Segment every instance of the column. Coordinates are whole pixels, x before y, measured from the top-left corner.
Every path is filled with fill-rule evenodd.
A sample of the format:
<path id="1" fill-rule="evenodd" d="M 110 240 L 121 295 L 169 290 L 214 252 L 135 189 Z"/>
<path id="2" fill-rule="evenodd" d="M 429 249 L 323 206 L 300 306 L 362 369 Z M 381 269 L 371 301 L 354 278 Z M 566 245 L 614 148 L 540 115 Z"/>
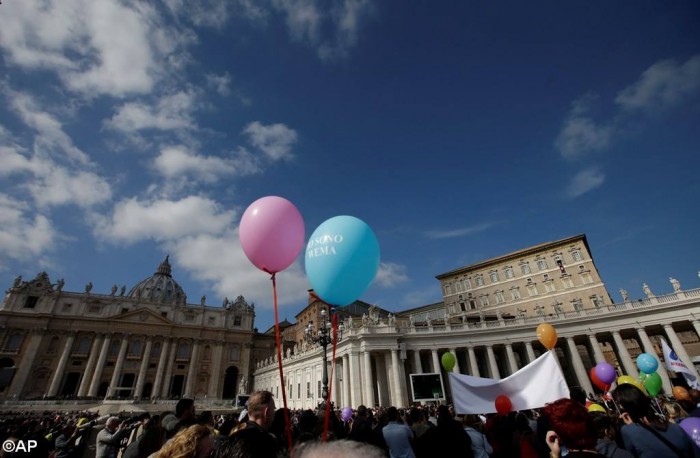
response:
<path id="1" fill-rule="evenodd" d="M 468 354 L 470 366 L 471 375 L 475 377 L 479 377 L 480 375 L 478 365 L 474 348 L 474 346 L 470 345 L 468 347 Z"/>
<path id="2" fill-rule="evenodd" d="M 620 335 L 619 331 L 613 331 L 612 333 L 614 341 L 620 356 L 621 362 L 625 371 L 625 375 L 628 375 L 634 378 L 638 378 L 639 374 L 635 364 L 633 362 L 627 350 L 623 340 Z"/>
<path id="3" fill-rule="evenodd" d="M 593 393 L 593 389 L 579 353 L 575 341 L 573 337 L 566 337 L 567 342 L 574 370 L 580 386 L 584 389 L 586 393 Z"/>
<path id="4" fill-rule="evenodd" d="M 395 392 L 393 397 L 395 406 L 400 407 L 406 405 L 405 399 L 404 392 L 401 379 L 401 371 L 399 366 L 400 362 L 397 349 L 391 349 L 392 366 L 392 370 L 394 377 L 394 382 Z"/>
<path id="5" fill-rule="evenodd" d="M 67 338 L 65 345 L 49 388 L 48 395 L 50 397 L 56 396 L 59 390 L 63 377 L 64 373 L 72 348 L 75 337 L 75 333 L 70 333 Z"/>
<path id="6" fill-rule="evenodd" d="M 491 373 L 491 378 L 500 379 L 500 375 L 492 345 L 487 345 L 487 351 L 489 366 Z"/>
<path id="7" fill-rule="evenodd" d="M 165 374 L 163 378 L 161 395 L 166 398 L 169 397 L 170 393 L 172 375 L 174 364 L 175 358 L 176 360 L 179 343 L 177 340 L 173 340 L 170 345 L 171 349 L 170 354 L 168 358 L 167 363 Z"/>
<path id="8" fill-rule="evenodd" d="M 414 363 L 414 367 L 415 373 L 419 373 L 417 374 L 423 373 L 420 355 L 420 350 L 413 350 Z"/>
<path id="9" fill-rule="evenodd" d="M 455 374 L 459 374 L 461 373 L 458 360 L 456 348 L 450 348 L 449 350 L 455 357 L 455 365 L 453 371 Z"/>
<path id="10" fill-rule="evenodd" d="M 342 368 L 343 372 L 343 379 L 342 390 L 343 402 L 342 400 L 343 407 L 351 406 L 350 393 L 349 387 L 350 383 L 349 355 L 345 354 L 342 358 L 343 360 L 343 364 Z"/>
<path id="11" fill-rule="evenodd" d="M 603 354 L 598 341 L 595 335 L 591 333 L 588 335 L 590 344 L 594 353 L 595 363 L 606 362 L 605 358 Z"/>
<path id="12" fill-rule="evenodd" d="M 146 373 L 148 368 L 150 357 L 151 350 L 152 346 L 152 339 L 149 338 L 146 343 L 143 355 L 139 372 L 137 378 L 135 391 L 134 396 L 135 398 L 140 399 L 143 393 L 143 389 L 145 384 L 146 377 Z"/>
<path id="13" fill-rule="evenodd" d="M 349 384 L 351 405 L 354 409 L 362 403 L 361 392 L 361 382 L 359 356 L 357 353 L 351 352 L 350 357 L 350 375 L 351 379 Z"/>
<path id="14" fill-rule="evenodd" d="M 691 359 L 685 349 L 682 343 L 678 337 L 671 324 L 663 325 L 665 331 L 669 338 L 670 344 L 672 348 L 680 359 L 690 370 L 693 375 L 697 378 L 698 374 Z"/>
<path id="15" fill-rule="evenodd" d="M 184 395 L 185 398 L 194 398 L 197 378 L 197 370 L 199 366 L 199 341 L 194 341 L 191 354 L 185 390 Z M 248 372 L 243 372 L 239 376 L 248 378 Z"/>
<path id="16" fill-rule="evenodd" d="M 7 393 L 7 399 L 12 399 L 20 397 L 27 383 L 28 378 L 33 368 L 34 361 L 36 357 L 43 338 L 43 330 L 31 330 L 27 335 L 29 336 L 29 342 L 24 353 L 25 357 L 24 357 L 15 374 Z"/>
<path id="17" fill-rule="evenodd" d="M 434 373 L 439 373 L 441 372 L 440 367 L 440 363 L 437 350 L 433 349 L 434 350 L 431 350 L 433 370 Z"/>
<path id="18" fill-rule="evenodd" d="M 88 396 L 93 397 L 97 396 L 102 375 L 106 359 L 108 354 L 111 338 L 111 334 L 106 334 L 102 343 L 102 347 L 97 363 L 95 367 L 95 372 L 92 378 L 88 393 Z"/>
<path id="19" fill-rule="evenodd" d="M 384 352 L 375 354 L 375 358 L 377 370 L 378 394 L 378 403 L 382 406 L 388 406 L 391 404 L 391 400 L 388 389 L 389 384 L 387 378 L 387 372 L 388 374 L 386 357 Z"/>
<path id="20" fill-rule="evenodd" d="M 640 337 L 644 351 L 655 356 L 659 360 L 660 360 L 652 343 L 646 331 L 643 327 L 639 327 L 637 331 Z M 663 389 L 666 394 L 672 393 L 672 385 L 668 376 L 666 369 L 660 361 L 657 370 L 657 372 L 661 378 L 662 382 Z"/>
<path id="21" fill-rule="evenodd" d="M 371 356 L 369 351 L 364 351 L 363 354 L 364 366 L 363 368 L 365 393 L 363 399 L 364 397 L 364 404 L 368 407 L 372 408 L 375 404 L 374 395 L 374 382 L 372 372 Z"/>
<path id="22" fill-rule="evenodd" d="M 161 393 L 161 386 L 168 359 L 168 355 L 170 348 L 170 341 L 165 339 L 164 338 L 161 347 L 161 352 L 158 365 L 156 371 L 156 375 L 152 391 L 151 397 L 155 399 L 160 397 Z"/>
<path id="23" fill-rule="evenodd" d="M 100 353 L 100 349 L 103 339 L 103 335 L 97 335 L 93 341 L 90 351 L 90 355 L 88 359 L 78 391 L 78 397 L 86 396 L 91 381 L 91 377 L 95 370 L 95 366 Z"/>
<path id="24" fill-rule="evenodd" d="M 700 320 L 693 320 L 692 323 L 693 326 L 696 331 L 699 337 L 700 335 Z"/>
<path id="25" fill-rule="evenodd" d="M 221 362 L 223 350 L 223 344 L 218 343 L 213 346 L 212 355 L 212 360 L 209 386 L 208 391 L 208 396 L 212 398 L 219 399 L 221 398 L 222 394 L 219 389 L 219 385 L 221 374 L 221 369 L 222 365 Z M 254 388 L 258 390 L 258 387 Z"/>
<path id="26" fill-rule="evenodd" d="M 336 407 L 340 406 L 342 400 L 341 397 L 341 388 L 340 381 L 341 375 L 339 365 L 339 357 L 334 361 L 333 372 L 332 397 L 332 401 Z"/>
<path id="27" fill-rule="evenodd" d="M 511 343 L 506 343 L 505 348 L 506 346 L 506 352 L 510 371 L 511 375 L 512 374 L 518 371 L 517 363 L 515 357 Z"/>
<path id="28" fill-rule="evenodd" d="M 525 341 L 526 353 L 529 361 L 527 361 L 530 363 L 536 360 L 537 358 L 535 354 L 534 350 L 530 341 Z"/>
<path id="29" fill-rule="evenodd" d="M 116 389 L 119 385 L 119 382 L 128 346 L 128 335 L 123 335 L 120 349 L 116 363 L 114 369 L 108 390 L 107 397 L 114 397 L 116 394 Z"/>

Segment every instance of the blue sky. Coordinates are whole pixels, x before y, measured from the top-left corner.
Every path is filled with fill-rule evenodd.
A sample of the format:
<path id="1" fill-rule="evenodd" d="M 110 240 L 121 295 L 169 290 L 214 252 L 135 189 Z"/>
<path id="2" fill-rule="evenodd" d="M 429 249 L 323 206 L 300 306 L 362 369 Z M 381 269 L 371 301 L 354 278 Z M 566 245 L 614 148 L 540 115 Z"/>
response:
<path id="1" fill-rule="evenodd" d="M 6 0 L 0 8 L 0 286 L 46 269 L 54 281 L 65 277 L 67 290 L 81 291 L 90 280 L 96 293 L 108 293 L 113 283 L 130 287 L 153 272 L 167 253 L 175 275 L 193 304 L 205 293 L 211 305 L 241 294 L 256 304 L 256 325 L 262 330 L 273 324 L 271 286 L 268 276 L 251 266 L 240 249 L 236 227 L 245 208 L 260 196 L 281 195 L 295 203 L 305 219 L 307 237 L 326 219 L 346 213 L 362 219 L 376 231 L 382 252 L 379 275 L 362 299 L 395 311 L 441 300 L 436 274 L 545 241 L 586 233 L 599 269 L 614 299 L 622 286 L 637 298 L 645 281 L 657 295 L 672 290 L 667 277 L 679 278 L 684 289 L 699 287 L 700 109 L 700 5 L 696 2 L 416 2 L 273 0 L 132 2 L 111 0 Z M 301 259 L 279 277 L 280 316 L 291 320 L 305 302 L 308 285 Z"/>

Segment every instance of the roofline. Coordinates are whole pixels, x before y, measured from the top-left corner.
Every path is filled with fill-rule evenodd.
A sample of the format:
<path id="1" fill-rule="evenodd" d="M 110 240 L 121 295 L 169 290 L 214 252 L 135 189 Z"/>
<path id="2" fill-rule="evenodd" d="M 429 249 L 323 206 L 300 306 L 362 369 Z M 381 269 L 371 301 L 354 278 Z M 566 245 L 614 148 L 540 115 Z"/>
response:
<path id="1" fill-rule="evenodd" d="M 547 242 L 523 249 L 507 254 L 475 263 L 467 266 L 458 268 L 435 276 L 435 278 L 439 280 L 459 274 L 479 269 L 508 260 L 520 258 L 536 252 L 539 252 L 547 248 L 578 241 L 582 241 L 592 258 L 593 258 L 585 233 L 554 241 Z"/>

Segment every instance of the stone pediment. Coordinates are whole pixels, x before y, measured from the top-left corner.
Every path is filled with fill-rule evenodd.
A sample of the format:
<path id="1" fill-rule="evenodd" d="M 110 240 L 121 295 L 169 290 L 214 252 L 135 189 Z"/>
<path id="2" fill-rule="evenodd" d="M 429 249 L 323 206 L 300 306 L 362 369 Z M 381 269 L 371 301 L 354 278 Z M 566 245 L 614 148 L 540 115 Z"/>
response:
<path id="1" fill-rule="evenodd" d="M 112 321 L 124 323 L 135 323 L 158 324 L 165 324 L 169 325 L 173 324 L 172 321 L 147 308 L 141 307 L 112 317 Z"/>

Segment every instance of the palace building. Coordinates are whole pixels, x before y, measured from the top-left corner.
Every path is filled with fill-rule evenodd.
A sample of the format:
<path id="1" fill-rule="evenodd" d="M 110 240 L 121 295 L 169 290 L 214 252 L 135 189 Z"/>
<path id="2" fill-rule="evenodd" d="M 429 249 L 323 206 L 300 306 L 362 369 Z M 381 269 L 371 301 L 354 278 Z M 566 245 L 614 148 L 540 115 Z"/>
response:
<path id="1" fill-rule="evenodd" d="M 641 351 L 655 354 L 663 362 L 660 339 L 665 339 L 683 361 L 690 365 L 700 356 L 700 289 L 682 290 L 677 282 L 672 282 L 672 293 L 655 295 L 645 287 L 645 297 L 631 300 L 622 289 L 623 302 L 614 303 L 599 274 L 585 235 L 572 237 L 538 245 L 437 275 L 443 295 L 441 302 L 399 312 L 394 316 L 374 316 L 367 320 L 345 319 L 343 337 L 337 345 L 332 373 L 331 399 L 337 406 L 380 405 L 407 406 L 413 402 L 408 374 L 441 373 L 449 397 L 447 375 L 440 363 L 441 354 L 449 350 L 456 355 L 457 364 L 454 370 L 464 374 L 493 378 L 504 378 L 520 369 L 545 351 L 537 339 L 535 330 L 539 323 L 549 322 L 556 328 L 559 337 L 555 352 L 569 386 L 580 386 L 587 392 L 595 392 L 587 373 L 597 362 L 608 361 L 616 366 L 620 375 L 638 376 L 635 358 Z M 288 404 L 292 408 L 314 408 L 321 399 L 322 362 L 321 349 L 307 345 L 300 345 L 284 354 L 283 367 Z M 278 366 L 275 356 L 256 362 L 254 374 L 255 389 L 268 389 L 281 398 Z M 658 371 L 662 378 L 664 391 L 670 394 L 672 380 L 661 364 Z"/>

